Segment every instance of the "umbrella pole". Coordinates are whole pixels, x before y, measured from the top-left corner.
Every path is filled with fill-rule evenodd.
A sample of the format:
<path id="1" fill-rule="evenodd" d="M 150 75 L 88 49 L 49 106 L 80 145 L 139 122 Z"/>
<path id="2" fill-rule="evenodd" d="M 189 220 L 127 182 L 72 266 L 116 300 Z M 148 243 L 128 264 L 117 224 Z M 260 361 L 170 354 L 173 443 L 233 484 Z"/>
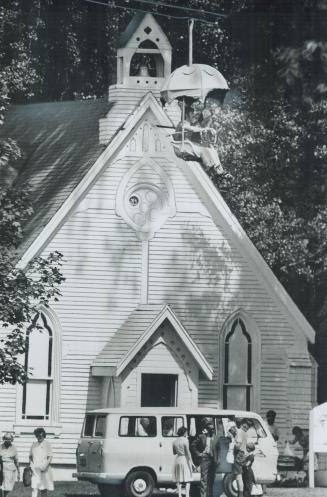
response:
<path id="1" fill-rule="evenodd" d="M 184 147 L 184 136 L 185 132 L 184 130 L 185 114 L 185 99 L 183 96 L 182 107 L 182 150 Z"/>
<path id="2" fill-rule="evenodd" d="M 194 20 L 192 19 L 190 19 L 188 24 L 189 30 L 189 60 L 188 65 L 191 66 L 193 62 L 193 34 Z"/>

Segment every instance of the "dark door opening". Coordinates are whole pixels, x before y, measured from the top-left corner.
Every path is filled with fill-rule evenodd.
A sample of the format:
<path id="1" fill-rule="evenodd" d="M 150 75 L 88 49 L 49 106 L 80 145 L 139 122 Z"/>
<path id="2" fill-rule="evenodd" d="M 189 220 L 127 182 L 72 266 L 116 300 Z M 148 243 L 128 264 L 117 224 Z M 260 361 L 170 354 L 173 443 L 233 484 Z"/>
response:
<path id="1" fill-rule="evenodd" d="M 178 375 L 166 374 L 142 374 L 141 379 L 141 407 L 173 407 L 177 405 L 177 387 Z"/>

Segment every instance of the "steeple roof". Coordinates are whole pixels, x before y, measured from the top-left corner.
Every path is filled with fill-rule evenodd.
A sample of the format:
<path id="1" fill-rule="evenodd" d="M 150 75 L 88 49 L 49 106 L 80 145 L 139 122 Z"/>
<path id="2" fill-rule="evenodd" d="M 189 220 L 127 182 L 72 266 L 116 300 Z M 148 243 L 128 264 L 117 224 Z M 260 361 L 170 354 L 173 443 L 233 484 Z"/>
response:
<path id="1" fill-rule="evenodd" d="M 145 38 L 153 38 L 157 45 L 166 49 L 171 49 L 171 46 L 166 35 L 157 21 L 151 13 L 136 13 L 125 30 L 121 35 L 118 44 L 118 49 L 124 48 L 128 45 L 132 45 L 135 49 L 138 47 L 140 42 Z M 132 40 L 134 34 L 136 40 Z"/>
<path id="2" fill-rule="evenodd" d="M 122 48 L 126 46 L 130 39 L 133 35 L 141 23 L 144 18 L 146 14 L 140 12 L 135 14 L 125 30 L 121 35 L 118 42 L 118 48 Z"/>

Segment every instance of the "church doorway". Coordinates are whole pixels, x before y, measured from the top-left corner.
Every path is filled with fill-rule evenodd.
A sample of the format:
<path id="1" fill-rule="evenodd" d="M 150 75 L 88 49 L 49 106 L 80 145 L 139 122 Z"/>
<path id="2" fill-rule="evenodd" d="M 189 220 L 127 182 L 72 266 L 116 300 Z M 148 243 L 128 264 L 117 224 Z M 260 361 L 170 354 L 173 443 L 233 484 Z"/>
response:
<path id="1" fill-rule="evenodd" d="M 141 407 L 175 407 L 177 404 L 177 393 L 178 375 L 168 374 L 141 374 Z"/>

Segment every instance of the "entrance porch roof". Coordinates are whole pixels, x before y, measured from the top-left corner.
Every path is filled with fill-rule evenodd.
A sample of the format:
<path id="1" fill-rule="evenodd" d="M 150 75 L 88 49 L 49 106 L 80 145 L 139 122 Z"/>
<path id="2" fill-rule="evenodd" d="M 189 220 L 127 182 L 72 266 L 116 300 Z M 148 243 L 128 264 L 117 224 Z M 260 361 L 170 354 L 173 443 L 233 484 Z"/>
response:
<path id="1" fill-rule="evenodd" d="M 207 379 L 212 380 L 213 374 L 212 368 L 196 344 L 177 317 L 169 305 L 155 305 L 148 304 L 138 306 L 130 315 L 104 347 L 93 362 L 92 369 L 92 376 L 119 376 L 131 362 L 137 354 L 165 320 L 169 321 L 186 348 L 192 356 Z"/>

